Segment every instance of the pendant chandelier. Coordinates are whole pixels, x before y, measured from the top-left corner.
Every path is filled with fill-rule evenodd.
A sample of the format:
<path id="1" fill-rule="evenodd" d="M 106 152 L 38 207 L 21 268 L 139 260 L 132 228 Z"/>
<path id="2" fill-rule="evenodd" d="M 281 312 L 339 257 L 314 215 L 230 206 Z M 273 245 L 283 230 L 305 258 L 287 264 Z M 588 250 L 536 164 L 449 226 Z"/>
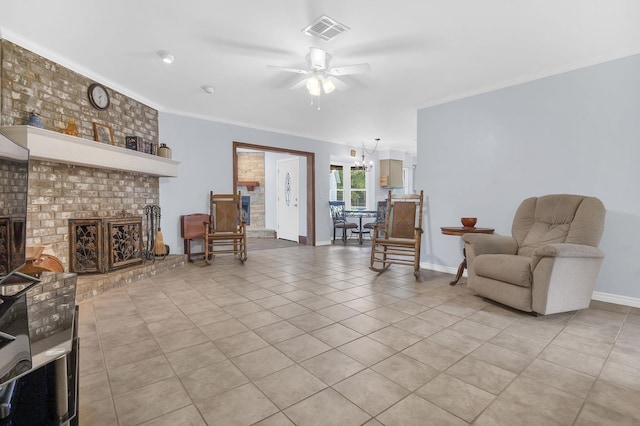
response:
<path id="1" fill-rule="evenodd" d="M 365 162 L 365 153 L 372 154 L 376 151 L 380 138 L 375 139 L 376 142 L 374 148 L 370 151 L 366 149 L 364 142 L 362 144 L 362 161 L 356 160 L 354 166 L 355 171 L 359 171 L 368 172 L 373 169 L 373 161 Z"/>

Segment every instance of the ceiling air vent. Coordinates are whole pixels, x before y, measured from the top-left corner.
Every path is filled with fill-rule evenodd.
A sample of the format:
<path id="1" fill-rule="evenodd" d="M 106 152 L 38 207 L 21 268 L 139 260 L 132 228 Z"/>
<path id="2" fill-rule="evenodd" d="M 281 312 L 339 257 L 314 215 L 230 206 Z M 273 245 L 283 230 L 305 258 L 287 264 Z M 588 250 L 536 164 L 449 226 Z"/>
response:
<path id="1" fill-rule="evenodd" d="M 338 22 L 333 19 L 323 15 L 308 26 L 302 30 L 305 34 L 318 37 L 326 41 L 329 41 L 338 35 L 350 29 L 350 28 L 345 25 Z"/>

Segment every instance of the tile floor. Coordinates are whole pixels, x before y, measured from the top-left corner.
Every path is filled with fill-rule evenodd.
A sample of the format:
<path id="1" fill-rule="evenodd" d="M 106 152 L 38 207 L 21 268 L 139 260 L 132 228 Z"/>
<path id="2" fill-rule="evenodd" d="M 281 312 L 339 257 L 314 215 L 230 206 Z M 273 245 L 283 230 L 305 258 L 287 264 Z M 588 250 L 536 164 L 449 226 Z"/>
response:
<path id="1" fill-rule="evenodd" d="M 191 265 L 107 293 L 80 304 L 81 367 L 80 386 L 80 424 L 86 426 L 113 425 L 433 425 L 551 425 L 640 424 L 640 309 L 595 302 L 589 310 L 537 318 L 512 311 L 478 298 L 464 285 L 448 286 L 451 276 L 424 270 L 418 283 L 409 268 L 396 265 L 380 276 L 368 269 L 369 246 L 338 245 L 321 247 L 293 247 L 252 251 L 244 266 L 229 256 L 218 256 L 212 266 Z"/>

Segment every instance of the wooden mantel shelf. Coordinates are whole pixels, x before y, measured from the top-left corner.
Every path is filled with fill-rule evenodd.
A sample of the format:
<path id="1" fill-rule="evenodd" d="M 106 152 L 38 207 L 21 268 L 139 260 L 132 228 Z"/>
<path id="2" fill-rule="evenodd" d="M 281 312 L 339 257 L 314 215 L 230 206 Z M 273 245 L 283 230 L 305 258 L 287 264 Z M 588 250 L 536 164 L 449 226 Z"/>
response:
<path id="1" fill-rule="evenodd" d="M 238 181 L 237 184 L 239 186 L 246 186 L 248 190 L 248 191 L 252 191 L 256 188 L 255 187 L 261 186 L 260 185 L 258 181 Z"/>
<path id="2" fill-rule="evenodd" d="M 1 127 L 2 132 L 19 144 L 29 149 L 31 158 L 105 169 L 120 170 L 162 177 L 178 177 L 178 166 L 179 162 L 168 159 L 123 148 L 47 130 L 25 125 Z"/>

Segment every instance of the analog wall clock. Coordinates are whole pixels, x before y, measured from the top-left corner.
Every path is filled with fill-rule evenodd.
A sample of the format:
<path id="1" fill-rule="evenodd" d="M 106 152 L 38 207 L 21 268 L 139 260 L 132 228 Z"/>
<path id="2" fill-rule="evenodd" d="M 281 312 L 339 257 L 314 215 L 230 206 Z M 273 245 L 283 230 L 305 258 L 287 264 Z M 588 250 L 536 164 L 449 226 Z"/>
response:
<path id="1" fill-rule="evenodd" d="M 109 107 L 110 101 L 109 95 L 107 89 L 103 85 L 96 83 L 89 85 L 88 91 L 88 95 L 90 102 L 95 109 L 101 110 L 105 110 Z"/>

